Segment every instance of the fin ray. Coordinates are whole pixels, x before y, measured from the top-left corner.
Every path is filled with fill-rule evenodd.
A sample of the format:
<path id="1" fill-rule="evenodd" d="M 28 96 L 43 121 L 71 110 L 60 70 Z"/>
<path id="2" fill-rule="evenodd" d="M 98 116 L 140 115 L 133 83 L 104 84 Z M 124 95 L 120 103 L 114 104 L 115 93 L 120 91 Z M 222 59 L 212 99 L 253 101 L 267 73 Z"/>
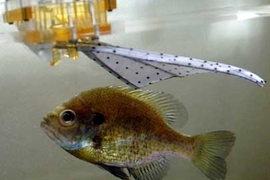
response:
<path id="1" fill-rule="evenodd" d="M 160 159 L 151 163 L 146 164 L 139 167 L 133 168 L 128 168 L 129 173 L 137 180 L 161 180 L 166 174 L 169 168 L 169 164 L 168 160 L 164 157 Z"/>
<path id="2" fill-rule="evenodd" d="M 229 154 L 231 149 L 234 144 L 235 138 L 234 133 L 227 131 L 217 131 L 213 132 L 197 136 L 198 140 L 199 140 L 197 150 L 195 154 L 193 155 L 192 160 L 195 165 L 210 179 L 212 180 L 219 179 L 225 179 L 225 178 L 227 171 L 226 163 L 225 159 Z"/>
<path id="3" fill-rule="evenodd" d="M 117 88 L 126 93 L 127 93 L 132 96 L 139 99 L 144 102 L 153 106 L 160 114 L 165 121 L 166 119 L 166 123 L 172 126 L 175 122 L 177 126 L 178 127 L 182 127 L 188 120 L 188 112 L 184 105 L 176 100 L 172 95 L 161 92 L 158 92 L 147 90 L 136 89 L 136 90 L 126 87 L 113 87 L 113 86 L 110 88 Z"/>
<path id="4" fill-rule="evenodd" d="M 129 176 L 127 175 L 123 169 L 123 168 L 113 166 L 109 166 L 101 163 L 98 163 L 94 164 L 101 168 L 109 172 L 115 176 L 123 180 L 130 180 Z"/>

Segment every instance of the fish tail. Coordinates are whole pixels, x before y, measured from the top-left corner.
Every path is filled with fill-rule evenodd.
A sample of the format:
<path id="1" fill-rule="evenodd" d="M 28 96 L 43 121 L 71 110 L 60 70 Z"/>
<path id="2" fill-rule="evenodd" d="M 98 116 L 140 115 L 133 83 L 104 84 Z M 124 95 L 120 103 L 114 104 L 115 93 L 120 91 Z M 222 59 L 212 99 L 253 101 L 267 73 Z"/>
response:
<path id="1" fill-rule="evenodd" d="M 226 173 L 227 173 L 227 169 L 225 159 L 229 154 L 233 146 L 235 141 L 235 137 L 233 132 L 228 131 L 214 131 L 216 132 L 212 132 L 200 135 L 195 136 L 196 138 L 196 149 L 192 156 L 192 160 L 195 165 L 211 180 L 216 179 L 225 179 Z"/>

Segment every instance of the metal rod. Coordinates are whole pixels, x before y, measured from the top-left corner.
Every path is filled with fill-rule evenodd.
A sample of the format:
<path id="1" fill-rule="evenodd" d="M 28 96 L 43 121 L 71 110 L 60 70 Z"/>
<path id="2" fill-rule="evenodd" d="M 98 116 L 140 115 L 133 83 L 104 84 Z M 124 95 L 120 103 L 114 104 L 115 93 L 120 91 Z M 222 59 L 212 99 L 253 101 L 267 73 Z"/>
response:
<path id="1" fill-rule="evenodd" d="M 76 41 L 77 40 L 77 36 L 76 29 L 73 22 L 71 9 L 71 5 L 70 3 L 66 3 L 66 8 L 68 17 L 68 21 L 71 32 L 71 37 L 72 41 Z"/>
<path id="2" fill-rule="evenodd" d="M 96 21 L 95 10 L 93 0 L 90 0 L 89 3 L 89 9 L 91 14 L 93 27 L 94 29 L 94 35 L 93 39 L 99 39 L 100 34 L 99 30 L 99 26 Z"/>

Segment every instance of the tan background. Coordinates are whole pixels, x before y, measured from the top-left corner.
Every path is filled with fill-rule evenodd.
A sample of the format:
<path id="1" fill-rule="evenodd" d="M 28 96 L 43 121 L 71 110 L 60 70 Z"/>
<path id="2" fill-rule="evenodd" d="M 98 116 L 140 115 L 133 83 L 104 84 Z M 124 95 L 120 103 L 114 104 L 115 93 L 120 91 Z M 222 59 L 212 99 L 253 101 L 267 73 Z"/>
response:
<path id="1" fill-rule="evenodd" d="M 79 160 L 66 153 L 45 135 L 39 127 L 40 122 L 45 114 L 59 103 L 84 90 L 100 86 L 113 85 L 123 85 L 119 80 L 113 77 L 91 60 L 82 55 L 78 62 L 64 61 L 57 68 L 52 68 L 46 63 L 39 59 L 21 44 L 11 43 L 1 43 L 0 60 L 0 162 L 0 180 L 65 180 L 116 179 L 116 178 L 92 165 Z M 231 12 L 244 6 L 266 5 L 270 0 L 172 0 L 168 1 L 162 0 L 118 0 L 118 9 L 110 14 L 110 18 L 115 24 L 126 25 L 128 33 L 120 33 L 110 36 L 102 37 L 101 40 L 109 43 L 136 48 L 188 56 L 231 64 L 252 70 L 270 82 L 270 18 L 266 17 L 244 21 L 236 21 L 234 15 L 218 17 L 225 11 Z M 181 79 L 172 79 L 147 87 L 151 89 L 171 93 L 186 105 L 190 116 L 189 121 L 180 131 L 189 134 L 194 134 L 223 129 L 230 130 L 236 133 L 237 141 L 228 159 L 228 180 L 236 180 L 245 179 L 249 180 L 270 179 L 270 91 L 269 84 L 263 89 L 252 83 L 235 77 L 219 74 L 203 74 Z M 201 172 L 190 163 L 184 160 L 179 159 L 172 161 L 172 167 L 165 179 L 170 180 L 189 179 L 200 180 L 207 179 Z M 145 28 L 143 19 L 147 19 L 150 23 L 162 18 L 168 21 L 166 23 L 159 21 L 146 26 L 156 30 L 148 31 L 139 30 Z"/>

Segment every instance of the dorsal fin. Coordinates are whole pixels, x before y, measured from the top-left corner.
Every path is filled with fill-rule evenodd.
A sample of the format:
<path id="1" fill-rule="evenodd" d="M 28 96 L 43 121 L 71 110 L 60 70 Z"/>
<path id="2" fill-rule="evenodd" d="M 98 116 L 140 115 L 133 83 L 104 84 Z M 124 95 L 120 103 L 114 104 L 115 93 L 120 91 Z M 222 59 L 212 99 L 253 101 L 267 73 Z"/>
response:
<path id="1" fill-rule="evenodd" d="M 166 174 L 169 168 L 169 163 L 167 159 L 163 157 L 164 158 L 162 158 L 158 160 L 141 166 L 134 168 L 128 168 L 129 173 L 137 180 L 161 180 Z"/>
<path id="2" fill-rule="evenodd" d="M 177 127 L 181 127 L 187 122 L 188 118 L 188 114 L 187 110 L 184 105 L 176 100 L 172 95 L 164 93 L 165 92 L 157 92 L 149 90 L 136 89 L 132 89 L 128 87 L 118 87 L 112 86 L 109 88 L 113 88 L 118 89 L 154 107 L 159 112 L 162 117 L 169 125 L 173 125 L 176 121 Z"/>

